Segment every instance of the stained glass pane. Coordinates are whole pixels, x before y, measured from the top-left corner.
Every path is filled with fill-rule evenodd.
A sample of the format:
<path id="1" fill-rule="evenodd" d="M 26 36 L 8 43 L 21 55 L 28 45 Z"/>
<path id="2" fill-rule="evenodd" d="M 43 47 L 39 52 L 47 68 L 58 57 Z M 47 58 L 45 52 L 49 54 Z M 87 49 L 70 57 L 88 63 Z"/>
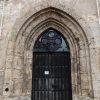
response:
<path id="1" fill-rule="evenodd" d="M 69 52 L 69 46 L 67 40 L 66 42 L 63 36 L 62 36 L 60 32 L 56 30 L 51 28 L 52 29 L 49 29 L 42 33 L 41 38 L 40 36 L 38 40 L 37 40 L 33 50 L 35 52 L 63 52 L 61 51 L 65 52 Z"/>

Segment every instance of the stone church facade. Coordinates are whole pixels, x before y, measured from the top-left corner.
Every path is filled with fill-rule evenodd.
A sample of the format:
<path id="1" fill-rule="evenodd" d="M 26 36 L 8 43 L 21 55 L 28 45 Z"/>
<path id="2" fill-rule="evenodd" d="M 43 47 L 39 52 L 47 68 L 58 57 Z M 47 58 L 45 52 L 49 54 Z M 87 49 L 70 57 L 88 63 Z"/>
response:
<path id="1" fill-rule="evenodd" d="M 70 49 L 71 71 L 71 78 L 72 84 L 71 82 L 72 90 L 72 100 L 100 100 L 100 1 L 98 0 L 0 0 L 0 57 L 0 100 L 31 100 L 32 88 L 32 74 L 33 60 L 32 60 L 34 55 L 33 52 L 33 48 L 39 36 L 46 30 L 50 28 L 53 28 L 59 31 L 65 38 L 68 41 Z"/>

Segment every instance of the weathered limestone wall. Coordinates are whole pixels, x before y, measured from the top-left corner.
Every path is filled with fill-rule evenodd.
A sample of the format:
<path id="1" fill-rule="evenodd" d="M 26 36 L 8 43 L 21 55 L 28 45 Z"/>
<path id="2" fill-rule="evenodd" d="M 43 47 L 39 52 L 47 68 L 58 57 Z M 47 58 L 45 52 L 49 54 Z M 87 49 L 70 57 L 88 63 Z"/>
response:
<path id="1" fill-rule="evenodd" d="M 100 0 L 95 1 L 97 2 L 97 7 L 99 20 L 99 25 L 100 23 Z"/>
<path id="2" fill-rule="evenodd" d="M 87 93 L 86 89 L 82 90 L 83 93 L 81 93 L 80 97 L 75 96 L 74 95 L 73 100 L 100 100 L 100 31 L 99 18 L 98 13 L 96 0 L 0 0 L 0 100 L 30 100 L 31 94 L 30 95 L 31 87 L 31 80 L 29 84 L 30 84 L 28 90 L 29 88 L 29 92 L 26 93 L 21 91 L 27 87 L 22 87 L 27 85 L 24 84 L 23 86 L 22 81 L 26 80 L 24 76 L 23 78 L 24 73 L 26 76 L 26 73 L 20 71 L 22 66 L 25 67 L 21 64 L 23 63 L 16 59 L 24 60 L 23 59 L 23 56 L 20 56 L 20 53 L 17 57 L 15 54 L 16 58 L 14 65 L 12 61 L 13 57 L 12 55 L 14 52 L 12 51 L 13 45 L 13 44 L 15 41 L 15 40 L 11 38 L 14 37 L 15 39 L 15 36 L 20 29 L 21 27 L 28 18 L 37 12 L 45 8 L 52 7 L 57 8 L 65 12 L 73 17 L 81 26 L 86 34 L 87 39 L 89 44 L 90 56 L 90 62 L 89 62 L 91 66 L 90 65 L 91 77 L 91 83 L 93 92 L 92 96 L 88 96 L 90 95 L 89 93 L 87 97 L 86 95 Z M 86 76 L 82 76 L 83 81 L 87 79 Z M 28 77 L 30 81 L 31 79 L 31 73 L 30 76 L 28 71 Z M 12 73 L 12 69 L 15 69 L 13 75 Z M 84 87 L 88 84 L 84 84 L 82 86 Z M 98 0 L 99 2 L 99 8 L 100 6 L 100 1 Z M 14 95 L 10 93 L 15 93 L 15 95 Z M 87 62 L 83 61 L 81 61 L 85 63 Z M 4 91 L 8 89 L 8 91 Z M 27 70 L 31 71 L 30 69 Z M 34 25 L 36 24 L 35 22 Z M 19 43 L 14 43 L 17 44 Z M 81 66 L 84 67 L 86 66 Z M 13 81 L 12 79 L 13 76 Z M 15 91 L 14 89 L 15 86 Z"/>

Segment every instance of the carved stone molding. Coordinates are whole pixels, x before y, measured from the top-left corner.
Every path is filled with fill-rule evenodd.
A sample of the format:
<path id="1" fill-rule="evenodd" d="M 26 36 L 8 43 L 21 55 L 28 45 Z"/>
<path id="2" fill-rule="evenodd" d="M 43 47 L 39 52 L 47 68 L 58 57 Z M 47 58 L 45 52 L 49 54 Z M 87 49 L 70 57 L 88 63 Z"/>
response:
<path id="1" fill-rule="evenodd" d="M 73 100 L 75 100 L 74 97 L 75 96 L 79 97 L 78 98 L 77 100 L 79 100 L 81 96 L 92 97 L 93 97 L 93 92 L 92 81 L 91 70 L 90 53 L 88 40 L 84 31 L 76 20 L 66 13 L 60 10 L 55 8 L 50 7 L 40 11 L 33 15 L 28 19 L 26 21 L 19 30 L 17 34 L 14 33 L 11 37 L 8 44 L 7 59 L 9 58 L 12 60 L 6 60 L 6 68 L 10 68 L 9 69 L 9 73 L 12 74 L 9 76 L 7 72 L 8 69 L 5 72 L 5 83 L 5 87 L 9 87 L 10 90 L 8 94 L 4 92 L 5 95 L 15 96 L 20 94 L 25 95 L 31 94 L 31 90 L 32 72 L 32 60 L 33 54 L 32 52 L 35 42 L 40 34 L 47 29 L 51 27 L 57 30 L 62 33 L 65 38 L 66 38 L 68 42 L 70 47 L 71 57 L 71 66 L 72 84 L 72 88 Z M 8 82 L 7 78 L 10 81 Z M 6 84 L 7 82 L 9 83 L 7 84 Z M 12 43 L 12 47 L 11 45 Z"/>

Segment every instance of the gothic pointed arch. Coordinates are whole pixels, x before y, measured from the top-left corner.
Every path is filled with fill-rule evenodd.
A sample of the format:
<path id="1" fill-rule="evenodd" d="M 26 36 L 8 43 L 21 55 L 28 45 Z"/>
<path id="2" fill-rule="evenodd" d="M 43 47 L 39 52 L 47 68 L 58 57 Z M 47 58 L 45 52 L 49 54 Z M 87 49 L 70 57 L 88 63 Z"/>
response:
<path id="1" fill-rule="evenodd" d="M 59 99 L 60 100 L 65 100 L 67 99 L 72 100 L 72 93 L 71 70 L 70 50 L 69 45 L 67 41 L 64 37 L 60 32 L 53 28 L 49 28 L 43 32 L 37 39 L 33 48 L 33 58 L 32 75 L 32 90 L 31 94 L 32 96 L 31 100 L 37 100 L 38 98 L 46 100 L 49 99 L 47 100 L 53 99 L 57 100 L 58 97 Z"/>
<path id="2" fill-rule="evenodd" d="M 10 55 L 12 57 L 11 62 L 9 61 L 7 61 L 7 65 L 8 64 L 12 62 L 11 67 L 11 71 L 12 77 L 10 77 L 10 83 L 8 84 L 12 85 L 13 84 L 12 88 L 10 90 L 10 95 L 19 95 L 16 93 L 20 93 L 20 91 L 23 95 L 27 95 L 30 94 L 31 96 L 31 91 L 32 71 L 32 51 L 34 46 L 37 39 L 39 35 L 50 27 L 62 33 L 65 38 L 68 41 L 71 55 L 71 70 L 72 84 L 72 88 L 73 100 L 74 100 L 74 96 L 75 97 L 79 99 L 82 96 L 89 97 L 87 98 L 92 98 L 93 96 L 92 78 L 91 73 L 90 55 L 88 39 L 85 32 L 84 31 L 78 22 L 71 16 L 65 12 L 56 8 L 50 7 L 49 7 L 38 12 L 29 17 L 19 30 L 15 31 L 18 32 L 11 37 L 8 46 L 12 43 L 10 41 L 13 41 L 12 46 L 7 52 L 10 52 L 8 56 L 7 55 L 7 59 L 8 59 Z M 14 86 L 18 83 L 20 84 L 20 88 L 16 91 L 17 85 L 16 87 Z M 16 79 L 20 80 L 16 82 Z M 15 74 L 15 73 L 19 73 L 20 74 Z"/>
<path id="3" fill-rule="evenodd" d="M 38 38 L 34 46 L 33 51 L 34 52 L 69 52 L 70 50 L 69 45 L 67 41 L 60 32 L 52 28 L 50 28 L 48 29 L 41 34 Z"/>

